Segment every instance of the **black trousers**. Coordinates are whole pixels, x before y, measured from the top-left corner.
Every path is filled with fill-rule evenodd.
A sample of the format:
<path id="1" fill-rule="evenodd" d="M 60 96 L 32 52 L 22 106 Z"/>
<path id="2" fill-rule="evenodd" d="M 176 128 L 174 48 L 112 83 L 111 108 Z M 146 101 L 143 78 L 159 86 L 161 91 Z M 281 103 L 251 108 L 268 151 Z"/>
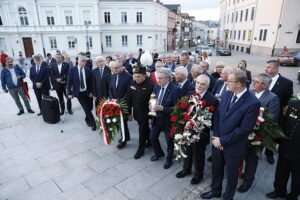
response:
<path id="1" fill-rule="evenodd" d="M 288 196 L 291 199 L 297 199 L 297 198 L 300 194 L 300 162 L 293 161 L 285 158 L 283 157 L 279 154 L 276 168 L 274 185 L 275 191 L 279 194 L 286 194 L 287 192 L 287 185 L 290 175 L 291 177 L 291 190 Z"/>
<path id="2" fill-rule="evenodd" d="M 72 110 L 72 108 L 71 99 L 68 98 L 66 93 L 66 89 L 64 87 L 60 87 L 56 89 L 56 92 L 59 100 L 59 104 L 61 109 L 61 112 L 64 112 L 65 110 L 65 108 L 64 95 L 67 99 L 67 109 L 68 111 Z"/>
<path id="3" fill-rule="evenodd" d="M 203 177 L 203 174 L 205 162 L 205 156 L 206 144 L 204 144 L 204 142 L 199 141 L 199 142 L 191 144 L 191 145 L 187 147 L 185 154 L 187 155 L 187 158 L 184 158 L 183 169 L 185 171 L 191 171 L 193 163 L 194 165 L 194 177 L 201 178 Z"/>
<path id="4" fill-rule="evenodd" d="M 146 145 L 146 141 L 149 140 L 150 130 L 148 122 L 150 120 L 147 118 L 142 118 L 138 119 L 136 118 L 139 128 L 139 145 L 138 149 L 142 151 L 145 149 Z"/>
<path id="5" fill-rule="evenodd" d="M 170 138 L 170 127 L 163 124 L 161 119 L 155 119 L 153 123 L 152 129 L 150 135 L 150 141 L 152 145 L 155 155 L 159 156 L 164 155 L 164 153 L 161 147 L 159 140 L 159 136 L 162 131 L 164 132 L 167 144 L 167 155 L 166 159 L 172 160 L 173 159 L 174 145 L 173 140 L 174 139 Z"/>
<path id="6" fill-rule="evenodd" d="M 237 187 L 238 181 L 239 168 L 242 161 L 242 157 L 229 156 L 229 155 L 224 154 L 224 152 L 219 150 L 214 147 L 212 147 L 212 180 L 211 187 L 214 192 L 221 192 L 222 190 L 222 183 L 224 176 L 224 169 L 225 167 L 227 178 L 226 188 L 222 198 L 225 200 L 232 200 L 234 196 Z"/>
<path id="7" fill-rule="evenodd" d="M 35 90 L 34 88 L 34 92 L 38 103 L 38 105 L 41 113 L 42 109 L 41 102 L 43 94 L 44 96 L 48 96 L 50 95 L 49 90 L 47 90 L 40 88 L 36 88 Z"/>
<path id="8" fill-rule="evenodd" d="M 243 183 L 249 186 L 251 186 L 255 178 L 255 175 L 258 163 L 259 158 L 258 157 L 255 152 L 254 148 L 249 147 L 247 151 L 247 153 L 245 159 L 245 169 L 244 174 Z"/>
<path id="9" fill-rule="evenodd" d="M 94 126 L 96 125 L 94 117 L 92 113 L 93 103 L 93 99 L 90 97 L 88 97 L 86 92 L 80 92 L 77 98 L 83 109 L 85 113 L 85 121 L 90 124 Z"/>

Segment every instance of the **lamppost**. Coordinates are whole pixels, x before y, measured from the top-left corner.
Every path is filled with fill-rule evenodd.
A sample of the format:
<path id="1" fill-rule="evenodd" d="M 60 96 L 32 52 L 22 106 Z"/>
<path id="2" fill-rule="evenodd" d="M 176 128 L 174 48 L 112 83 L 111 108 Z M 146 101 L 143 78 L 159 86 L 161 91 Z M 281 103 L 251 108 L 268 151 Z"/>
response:
<path id="1" fill-rule="evenodd" d="M 86 44 L 87 52 L 89 52 L 89 44 L 88 31 L 89 22 L 87 21 L 85 21 L 86 31 Z"/>

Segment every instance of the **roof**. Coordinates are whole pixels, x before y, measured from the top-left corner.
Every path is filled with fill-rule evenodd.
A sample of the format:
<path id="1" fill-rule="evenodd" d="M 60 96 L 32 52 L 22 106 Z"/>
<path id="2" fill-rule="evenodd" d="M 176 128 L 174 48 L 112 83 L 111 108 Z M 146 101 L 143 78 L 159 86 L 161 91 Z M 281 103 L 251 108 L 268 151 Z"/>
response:
<path id="1" fill-rule="evenodd" d="M 175 11 L 177 14 L 177 11 L 180 6 L 180 4 L 163 4 L 164 6 L 170 10 Z"/>
<path id="2" fill-rule="evenodd" d="M 217 21 L 208 20 L 206 21 L 198 21 L 201 23 L 205 25 L 210 28 L 217 28 L 219 26 L 219 22 Z"/>

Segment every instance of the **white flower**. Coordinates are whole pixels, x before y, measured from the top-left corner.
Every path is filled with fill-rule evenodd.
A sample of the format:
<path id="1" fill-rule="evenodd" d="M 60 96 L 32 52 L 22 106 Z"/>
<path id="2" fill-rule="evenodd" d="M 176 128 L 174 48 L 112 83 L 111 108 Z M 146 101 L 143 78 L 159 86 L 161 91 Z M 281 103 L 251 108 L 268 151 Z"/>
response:
<path id="1" fill-rule="evenodd" d="M 179 149 L 179 145 L 175 144 L 174 147 L 175 145 L 175 150 L 178 151 Z"/>
<path id="2" fill-rule="evenodd" d="M 251 142 L 251 144 L 257 146 L 255 145 L 259 146 L 261 143 L 261 141 L 255 141 Z"/>
<path id="3" fill-rule="evenodd" d="M 180 140 L 183 136 L 180 134 L 176 134 L 174 138 L 176 139 L 174 140 Z"/>
<path id="4" fill-rule="evenodd" d="M 115 123 L 117 120 L 116 118 L 113 118 L 112 121 L 113 122 Z"/>
<path id="5" fill-rule="evenodd" d="M 150 53 L 148 53 L 150 52 L 146 50 L 141 56 L 140 60 L 142 65 L 145 66 L 151 66 L 153 62 L 153 59 Z"/>
<path id="6" fill-rule="evenodd" d="M 106 120 L 107 123 L 111 123 L 111 120 L 109 119 Z"/>
<path id="7" fill-rule="evenodd" d="M 254 132 L 250 134 L 249 133 L 248 140 L 253 140 L 256 135 Z"/>
<path id="8" fill-rule="evenodd" d="M 185 132 L 184 131 L 183 136 L 187 137 L 191 136 L 191 133 L 189 132 Z"/>
<path id="9" fill-rule="evenodd" d="M 109 128 L 110 131 L 113 131 L 113 128 Z"/>

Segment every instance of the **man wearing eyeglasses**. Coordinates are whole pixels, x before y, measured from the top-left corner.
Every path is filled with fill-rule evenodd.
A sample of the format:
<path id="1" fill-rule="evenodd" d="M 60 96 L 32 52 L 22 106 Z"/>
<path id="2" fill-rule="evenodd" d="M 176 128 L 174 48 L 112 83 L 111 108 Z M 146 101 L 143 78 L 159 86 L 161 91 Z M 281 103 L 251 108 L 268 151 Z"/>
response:
<path id="1" fill-rule="evenodd" d="M 254 95 L 258 98 L 261 103 L 262 106 L 266 108 L 266 111 L 270 114 L 271 114 L 274 122 L 278 122 L 280 113 L 280 108 L 279 97 L 268 89 L 272 81 L 271 77 L 265 73 L 261 73 L 256 76 L 252 83 L 253 85 L 254 90 L 253 91 Z M 245 164 L 246 162 L 244 175 L 243 182 L 237 190 L 238 192 L 242 193 L 246 192 L 250 189 L 255 178 L 255 175 L 258 163 L 258 156 L 257 156 L 254 148 L 253 148 L 249 145 L 247 149 L 247 153 L 245 159 Z"/>

